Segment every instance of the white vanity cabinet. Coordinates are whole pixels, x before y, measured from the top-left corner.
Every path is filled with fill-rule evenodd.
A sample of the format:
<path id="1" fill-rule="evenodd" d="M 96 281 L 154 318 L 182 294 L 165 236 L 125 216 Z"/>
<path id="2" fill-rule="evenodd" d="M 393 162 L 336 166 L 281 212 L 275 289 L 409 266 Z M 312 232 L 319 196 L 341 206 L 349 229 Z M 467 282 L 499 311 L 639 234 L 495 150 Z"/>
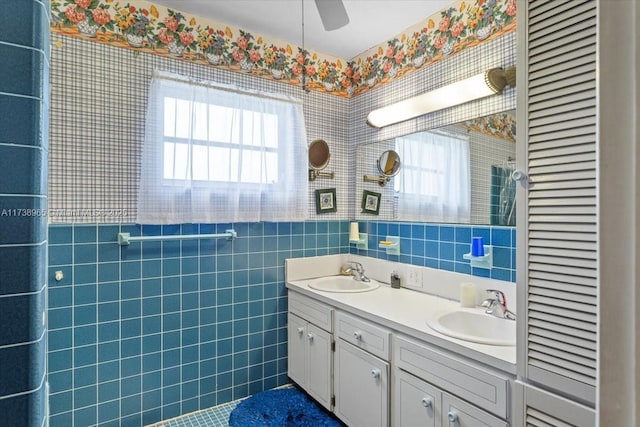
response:
<path id="1" fill-rule="evenodd" d="M 334 381 L 335 403 L 335 414 L 349 426 L 360 427 L 384 427 L 389 425 L 389 402 L 390 376 L 389 355 L 390 331 L 359 318 L 337 311 L 336 316 L 336 344 Z"/>
<path id="2" fill-rule="evenodd" d="M 288 376 L 327 409 L 332 410 L 333 383 L 332 322 L 332 308 L 306 297 L 297 294 L 289 293 L 288 331 Z"/>
<path id="3" fill-rule="evenodd" d="M 504 365 L 492 367 L 492 359 L 481 353 L 458 352 L 429 340 L 429 336 L 418 332 L 414 336 L 404 324 L 391 322 L 372 311 L 352 309 L 348 304 L 319 295 L 317 301 L 312 293 L 289 291 L 288 333 L 289 337 L 289 376 L 321 404 L 330 410 L 349 427 L 425 427 L 508 427 L 512 419 L 512 400 L 511 393 L 514 376 L 501 370 Z M 382 293 L 381 300 L 372 305 L 378 306 L 389 298 Z M 480 356 L 480 362 L 474 359 L 475 355 Z M 499 365 L 504 360 L 495 358 Z M 369 299 L 376 294 L 367 294 Z"/>
<path id="4" fill-rule="evenodd" d="M 507 427 L 510 401 L 509 396 L 511 379 L 497 371 L 485 368 L 425 343 L 401 336 L 394 336 L 395 393 L 394 398 L 394 413 L 395 425 L 403 427 L 422 426 Z"/>

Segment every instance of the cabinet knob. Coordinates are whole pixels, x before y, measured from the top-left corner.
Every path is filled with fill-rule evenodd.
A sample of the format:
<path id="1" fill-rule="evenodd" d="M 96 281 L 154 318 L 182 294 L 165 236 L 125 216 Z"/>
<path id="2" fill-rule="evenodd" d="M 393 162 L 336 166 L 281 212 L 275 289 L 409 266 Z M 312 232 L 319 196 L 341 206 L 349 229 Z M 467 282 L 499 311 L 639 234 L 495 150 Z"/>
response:
<path id="1" fill-rule="evenodd" d="M 422 402 L 422 405 L 426 408 L 433 408 L 433 399 L 428 397 L 424 397 L 421 402 Z"/>
<path id="2" fill-rule="evenodd" d="M 376 379 L 380 378 L 380 375 L 381 373 L 379 369 L 372 369 L 371 374 L 374 379 Z"/>
<path id="3" fill-rule="evenodd" d="M 360 341 L 362 339 L 362 335 L 360 331 L 355 331 L 353 335 L 356 340 Z"/>
<path id="4" fill-rule="evenodd" d="M 458 414 L 452 411 L 448 413 L 448 421 L 451 423 L 457 423 L 459 419 L 458 418 Z"/>
<path id="5" fill-rule="evenodd" d="M 527 180 L 527 176 L 525 172 L 521 170 L 517 169 L 513 171 L 511 177 L 514 181 L 525 181 Z"/>
<path id="6" fill-rule="evenodd" d="M 304 328 L 302 327 L 298 327 L 297 330 L 298 334 L 301 335 L 304 333 Z"/>
<path id="7" fill-rule="evenodd" d="M 313 341 L 314 337 L 315 336 L 311 333 L 309 333 L 308 332 L 307 337 L 309 341 Z"/>

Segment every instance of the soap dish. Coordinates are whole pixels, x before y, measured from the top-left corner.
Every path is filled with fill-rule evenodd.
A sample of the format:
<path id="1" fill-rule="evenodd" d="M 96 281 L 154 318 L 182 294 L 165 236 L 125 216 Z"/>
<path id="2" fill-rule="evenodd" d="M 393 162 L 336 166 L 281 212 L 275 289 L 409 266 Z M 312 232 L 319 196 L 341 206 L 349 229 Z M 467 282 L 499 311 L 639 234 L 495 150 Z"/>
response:
<path id="1" fill-rule="evenodd" d="M 400 238 L 396 236 L 386 236 L 385 240 L 379 242 L 379 249 L 385 249 L 388 255 L 400 255 Z"/>

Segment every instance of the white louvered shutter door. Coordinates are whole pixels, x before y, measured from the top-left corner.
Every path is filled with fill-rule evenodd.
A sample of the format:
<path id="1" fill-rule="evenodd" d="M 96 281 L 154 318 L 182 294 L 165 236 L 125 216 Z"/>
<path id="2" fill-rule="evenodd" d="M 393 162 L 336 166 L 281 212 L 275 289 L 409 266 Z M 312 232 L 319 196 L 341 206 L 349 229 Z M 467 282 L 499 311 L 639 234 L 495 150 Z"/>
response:
<path id="1" fill-rule="evenodd" d="M 596 0 L 526 0 L 528 15 L 526 59 L 528 65 L 526 87 L 526 119 L 523 127 L 526 143 L 527 172 L 529 181 L 526 192 L 526 254 L 527 324 L 525 330 L 526 377 L 531 381 L 591 403 L 595 400 L 597 343 L 597 209 L 596 154 L 597 147 L 596 118 Z"/>
<path id="2" fill-rule="evenodd" d="M 524 424 L 528 427 L 595 427 L 595 410 L 567 399 L 552 394 L 538 388 L 528 386 L 525 391 L 527 404 L 525 414 L 525 420 Z"/>

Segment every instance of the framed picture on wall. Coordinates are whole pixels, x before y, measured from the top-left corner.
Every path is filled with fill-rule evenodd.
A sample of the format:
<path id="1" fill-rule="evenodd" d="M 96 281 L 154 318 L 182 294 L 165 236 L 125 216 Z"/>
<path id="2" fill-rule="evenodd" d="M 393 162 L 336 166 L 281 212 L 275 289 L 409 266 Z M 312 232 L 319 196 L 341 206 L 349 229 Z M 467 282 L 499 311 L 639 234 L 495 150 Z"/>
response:
<path id="1" fill-rule="evenodd" d="M 381 193 L 373 192 L 364 189 L 363 194 L 362 201 L 361 205 L 362 213 L 377 215 L 379 214 L 380 207 Z"/>
<path id="2" fill-rule="evenodd" d="M 333 212 L 337 212 L 336 195 L 336 188 L 331 188 L 329 189 L 321 189 L 315 190 L 316 213 L 319 214 Z"/>

